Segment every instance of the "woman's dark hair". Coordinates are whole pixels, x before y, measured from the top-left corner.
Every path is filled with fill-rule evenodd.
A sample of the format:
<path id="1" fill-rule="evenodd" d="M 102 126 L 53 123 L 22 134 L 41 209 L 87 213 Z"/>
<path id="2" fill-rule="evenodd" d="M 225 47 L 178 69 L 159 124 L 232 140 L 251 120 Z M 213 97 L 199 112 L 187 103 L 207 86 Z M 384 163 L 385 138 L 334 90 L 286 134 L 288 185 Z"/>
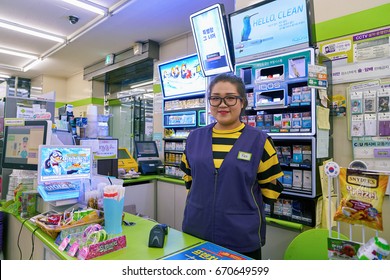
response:
<path id="1" fill-rule="evenodd" d="M 245 86 L 241 78 L 235 75 L 226 73 L 224 73 L 215 77 L 210 83 L 208 89 L 208 95 L 209 97 L 212 91 L 212 90 L 216 83 L 221 82 L 228 82 L 236 86 L 237 91 L 242 99 L 243 105 L 244 105 L 241 113 L 243 113 L 248 104 L 247 96 L 246 93 Z"/>

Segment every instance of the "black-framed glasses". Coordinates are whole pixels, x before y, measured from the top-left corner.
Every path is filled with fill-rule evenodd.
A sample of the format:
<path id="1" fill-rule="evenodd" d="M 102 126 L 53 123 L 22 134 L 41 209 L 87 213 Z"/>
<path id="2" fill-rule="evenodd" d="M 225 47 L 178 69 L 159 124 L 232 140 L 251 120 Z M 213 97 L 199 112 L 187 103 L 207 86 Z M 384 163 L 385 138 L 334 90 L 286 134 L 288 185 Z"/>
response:
<path id="1" fill-rule="evenodd" d="M 239 96 L 230 95 L 223 97 L 224 98 L 217 96 L 212 96 L 208 97 L 209 103 L 211 106 L 216 107 L 220 106 L 223 100 L 226 106 L 234 106 L 237 104 L 237 100 L 241 100 L 242 102 L 242 97 Z"/>

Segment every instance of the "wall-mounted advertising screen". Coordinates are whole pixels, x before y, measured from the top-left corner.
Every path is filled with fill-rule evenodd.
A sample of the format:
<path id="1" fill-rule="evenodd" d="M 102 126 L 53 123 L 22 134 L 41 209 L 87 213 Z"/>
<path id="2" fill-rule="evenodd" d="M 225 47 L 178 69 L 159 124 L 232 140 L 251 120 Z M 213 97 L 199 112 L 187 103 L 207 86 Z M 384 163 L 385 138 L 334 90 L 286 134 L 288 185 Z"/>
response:
<path id="1" fill-rule="evenodd" d="M 205 76 L 210 76 L 222 73 L 231 72 L 233 69 L 227 37 L 227 29 L 224 11 L 224 6 L 221 4 L 216 4 L 195 13 L 190 16 L 190 20 L 191 24 L 197 51 L 203 72 L 204 72 Z"/>
<path id="2" fill-rule="evenodd" d="M 205 94 L 206 86 L 206 79 L 202 72 L 197 53 L 189 56 L 159 64 L 158 66 L 161 84 L 164 99 L 168 99 L 185 98 L 191 96 Z"/>
<path id="3" fill-rule="evenodd" d="M 295 0 L 283 1 L 283 5 L 278 1 L 272 0 L 258 3 L 230 14 L 229 19 L 231 34 L 233 43 L 235 62 L 238 63 L 287 52 L 305 48 L 310 46 L 310 18 L 311 14 L 310 1 L 306 0 Z"/>

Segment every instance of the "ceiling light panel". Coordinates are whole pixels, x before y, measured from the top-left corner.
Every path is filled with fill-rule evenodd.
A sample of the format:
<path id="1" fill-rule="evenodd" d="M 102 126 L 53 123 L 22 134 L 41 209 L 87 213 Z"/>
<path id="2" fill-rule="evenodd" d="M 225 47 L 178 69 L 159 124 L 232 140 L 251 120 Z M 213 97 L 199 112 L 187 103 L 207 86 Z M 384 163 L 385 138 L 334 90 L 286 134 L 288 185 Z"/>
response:
<path id="1" fill-rule="evenodd" d="M 5 78 L 6 79 L 10 78 L 10 76 L 5 74 L 0 74 L 0 78 Z"/>
<path id="2" fill-rule="evenodd" d="M 65 38 L 60 36 L 43 31 L 25 26 L 22 25 L 17 23 L 7 21 L 0 19 L 0 28 L 3 28 L 18 32 L 37 37 L 61 43 L 65 42 Z"/>
<path id="3" fill-rule="evenodd" d="M 105 7 L 98 5 L 93 2 L 89 1 L 77 0 L 61 0 L 63 1 L 70 4 L 83 9 L 96 13 L 102 15 L 104 15 L 108 13 L 108 9 Z"/>
<path id="4" fill-rule="evenodd" d="M 0 48 L 0 53 L 16 56 L 27 58 L 34 59 L 38 59 L 38 56 L 36 55 L 31 54 L 23 52 L 16 51 L 7 49 Z"/>
<path id="5" fill-rule="evenodd" d="M 33 61 L 33 59 L 16 56 L 4 54 L 0 53 L 0 65 L 8 65 L 19 69 L 31 61 Z M 3 67 L 0 67 L 0 71 L 2 71 Z"/>

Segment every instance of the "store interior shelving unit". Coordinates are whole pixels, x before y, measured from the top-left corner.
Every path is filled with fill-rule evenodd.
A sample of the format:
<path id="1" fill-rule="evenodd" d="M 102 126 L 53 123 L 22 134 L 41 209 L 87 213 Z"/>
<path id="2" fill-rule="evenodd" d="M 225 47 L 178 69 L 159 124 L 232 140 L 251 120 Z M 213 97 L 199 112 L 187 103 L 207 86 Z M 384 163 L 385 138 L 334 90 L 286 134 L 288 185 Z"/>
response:
<path id="1" fill-rule="evenodd" d="M 316 64 L 315 49 L 309 48 L 242 63 L 236 65 L 236 74 L 242 78 L 246 86 L 249 104 L 246 111 L 245 122 L 262 130 L 272 137 L 284 175 L 280 180 L 284 186 L 284 190 L 279 200 L 266 208 L 269 216 L 300 223 L 310 226 L 314 226 L 316 222 L 316 204 L 321 195 L 321 187 L 318 167 L 323 161 L 332 157 L 331 144 L 327 157 L 319 156 L 317 152 L 318 137 L 317 132 L 317 116 L 316 107 L 320 104 L 318 96 L 318 89 L 308 86 L 308 64 Z M 329 87 L 327 94 L 329 99 L 331 94 Z M 333 130 L 329 130 L 330 137 Z"/>
<path id="2" fill-rule="evenodd" d="M 190 131 L 195 128 L 205 125 L 205 105 L 204 94 L 196 97 L 175 99 L 171 100 L 164 100 L 164 112 L 163 116 L 164 136 L 164 153 L 165 175 L 170 177 L 180 178 L 184 175 L 180 168 L 181 157 L 185 149 L 185 141 Z"/>

